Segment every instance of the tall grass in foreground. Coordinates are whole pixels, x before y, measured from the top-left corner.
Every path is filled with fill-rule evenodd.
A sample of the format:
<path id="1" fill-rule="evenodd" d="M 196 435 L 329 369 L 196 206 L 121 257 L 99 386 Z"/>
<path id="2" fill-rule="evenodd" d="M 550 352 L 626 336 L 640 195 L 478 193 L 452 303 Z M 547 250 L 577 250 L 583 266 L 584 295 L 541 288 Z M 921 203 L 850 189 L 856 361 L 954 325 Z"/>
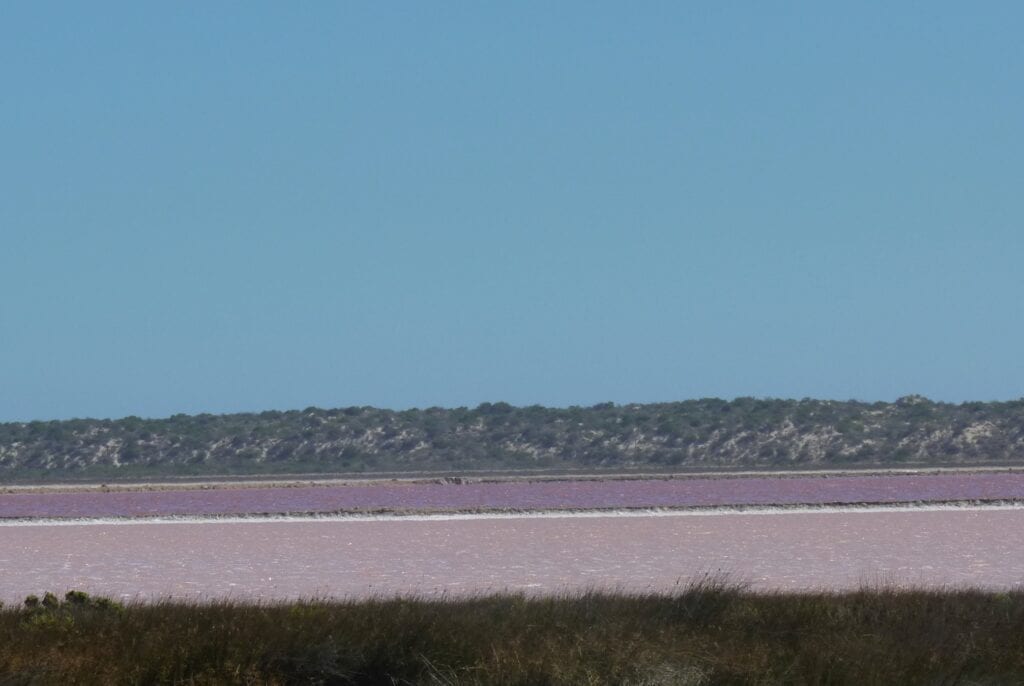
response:
<path id="1" fill-rule="evenodd" d="M 758 594 L 711 578 L 667 596 L 588 593 L 573 596 L 532 598 L 513 594 L 461 599 L 381 599 L 345 602 L 316 600 L 275 604 L 158 602 L 125 606 L 71 594 L 63 601 L 49 594 L 26 605 L 0 610 L 0 684 L 17 684 L 557 684 L 707 685 L 725 684 L 1024 684 L 1024 593 L 990 593 L 966 590 L 922 591 L 879 588 L 836 594 Z"/>

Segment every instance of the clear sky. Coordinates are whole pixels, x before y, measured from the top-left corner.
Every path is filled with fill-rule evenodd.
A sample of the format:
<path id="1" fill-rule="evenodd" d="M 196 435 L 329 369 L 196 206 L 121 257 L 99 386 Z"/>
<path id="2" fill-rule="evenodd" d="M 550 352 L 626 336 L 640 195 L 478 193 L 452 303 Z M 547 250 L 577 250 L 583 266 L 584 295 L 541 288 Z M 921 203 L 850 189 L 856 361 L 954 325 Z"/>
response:
<path id="1" fill-rule="evenodd" d="M 558 405 L 748 396 L 889 400 L 913 392 L 948 401 L 1020 398 L 1024 392 L 1024 4 L 1017 2 L 702 3 L 508 2 L 42 3 L 0 2 L 0 421 L 368 405 L 391 407 L 475 405 L 483 401 Z"/>

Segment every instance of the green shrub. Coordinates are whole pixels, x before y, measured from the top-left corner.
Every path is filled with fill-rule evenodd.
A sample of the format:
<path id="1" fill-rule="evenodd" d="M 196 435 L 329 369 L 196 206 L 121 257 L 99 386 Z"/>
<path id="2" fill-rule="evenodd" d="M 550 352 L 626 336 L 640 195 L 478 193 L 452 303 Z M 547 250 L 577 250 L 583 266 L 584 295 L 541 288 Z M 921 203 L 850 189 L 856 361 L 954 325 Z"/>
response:
<path id="1" fill-rule="evenodd" d="M 74 605 L 89 605 L 91 600 L 87 593 L 75 590 L 69 590 L 65 595 L 65 602 Z"/>

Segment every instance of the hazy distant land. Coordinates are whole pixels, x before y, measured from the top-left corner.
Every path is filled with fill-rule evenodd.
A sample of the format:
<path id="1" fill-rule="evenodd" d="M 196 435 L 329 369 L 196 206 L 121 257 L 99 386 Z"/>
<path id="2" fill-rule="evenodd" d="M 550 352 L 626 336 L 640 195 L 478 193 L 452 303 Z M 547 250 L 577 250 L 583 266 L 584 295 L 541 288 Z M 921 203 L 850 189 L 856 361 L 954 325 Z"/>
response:
<path id="1" fill-rule="evenodd" d="M 0 424 L 0 480 L 107 479 L 195 475 L 510 472 L 524 471 L 567 472 L 826 469 L 948 466 L 1024 465 L 1024 401 L 948 404 L 910 395 L 894 403 L 740 398 L 732 401 L 706 399 L 669 403 L 556 408 L 485 403 L 475 408 L 390 410 L 367 407 L 214 415 L 176 415 L 166 419 L 125 418 L 116 420 L 79 419 Z"/>

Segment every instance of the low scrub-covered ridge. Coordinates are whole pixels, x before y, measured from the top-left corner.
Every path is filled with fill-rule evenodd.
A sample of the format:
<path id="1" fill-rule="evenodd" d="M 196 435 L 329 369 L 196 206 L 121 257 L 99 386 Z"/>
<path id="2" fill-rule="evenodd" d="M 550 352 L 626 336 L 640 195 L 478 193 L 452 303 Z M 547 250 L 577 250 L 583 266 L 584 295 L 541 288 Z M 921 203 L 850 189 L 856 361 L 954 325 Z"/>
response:
<path id="1" fill-rule="evenodd" d="M 75 420 L 0 424 L 0 474 L 58 473 L 132 474 L 165 473 L 424 471 L 534 469 L 841 468 L 846 466 L 1024 464 L 1024 401 L 950 404 L 911 395 L 894 403 L 740 398 L 735 400 L 704 399 L 670 403 L 554 408 L 485 403 L 475 408 L 390 410 L 369 407 L 194 416 L 178 415 L 165 419 Z"/>

